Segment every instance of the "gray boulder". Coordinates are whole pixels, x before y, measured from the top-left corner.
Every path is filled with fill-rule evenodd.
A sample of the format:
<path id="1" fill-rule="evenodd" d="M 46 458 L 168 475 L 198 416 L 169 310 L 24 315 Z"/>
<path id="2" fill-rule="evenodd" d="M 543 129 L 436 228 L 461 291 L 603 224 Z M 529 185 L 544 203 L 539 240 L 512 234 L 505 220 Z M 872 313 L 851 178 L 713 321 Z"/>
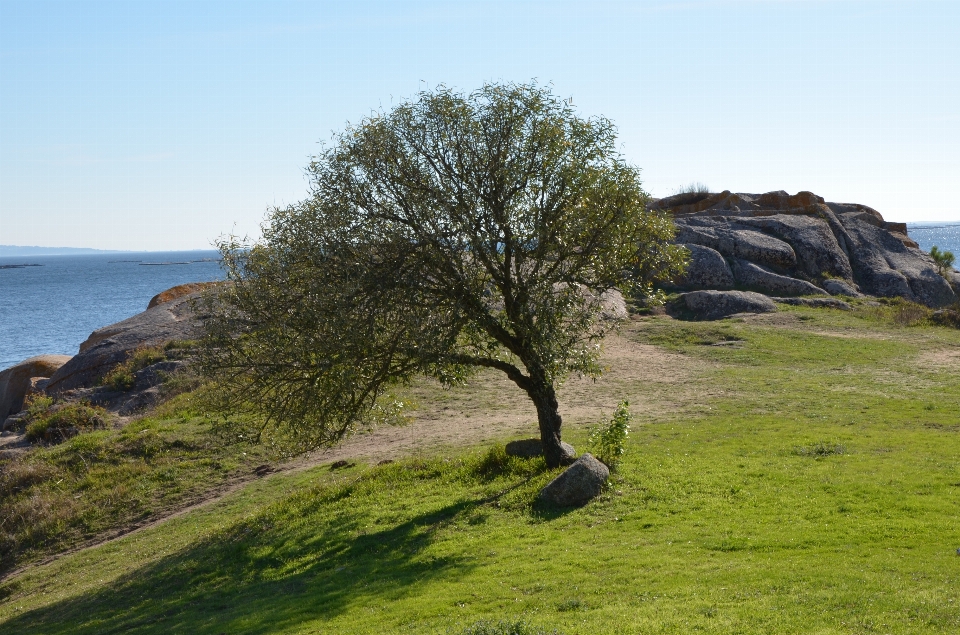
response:
<path id="1" fill-rule="evenodd" d="M 758 313 L 773 312 L 777 310 L 773 301 L 765 295 L 746 291 L 724 291 L 705 290 L 690 292 L 680 295 L 678 301 L 698 319 L 707 320 L 721 319 L 739 313 Z"/>
<path id="2" fill-rule="evenodd" d="M 609 476 L 609 469 L 601 462 L 588 453 L 586 453 L 544 487 L 539 494 L 539 499 L 548 504 L 560 507 L 569 507 L 582 506 L 600 494 Z"/>
<path id="3" fill-rule="evenodd" d="M 825 291 L 809 282 L 778 274 L 760 265 L 745 260 L 735 259 L 732 268 L 737 282 L 744 287 L 753 288 L 766 293 L 778 295 L 821 295 Z"/>
<path id="4" fill-rule="evenodd" d="M 25 396 L 31 388 L 39 383 L 35 378 L 48 378 L 71 359 L 70 356 L 58 355 L 43 355 L 30 358 L 5 370 L 0 373 L 0 424 L 4 421 L 8 415 L 18 413 L 22 409 Z"/>
<path id="5" fill-rule="evenodd" d="M 524 458 L 532 458 L 543 455 L 542 443 L 539 438 L 530 438 L 526 439 L 511 441 L 506 444 L 505 450 L 508 455 Z M 561 446 L 566 453 L 571 458 L 575 458 L 577 455 L 574 447 L 567 443 L 561 441 Z"/>
<path id="6" fill-rule="evenodd" d="M 851 283 L 843 280 L 829 278 L 823 281 L 822 285 L 825 290 L 832 295 L 839 295 L 851 297 L 860 297 L 863 295 L 858 291 L 857 291 Z"/>
<path id="7" fill-rule="evenodd" d="M 901 297 L 933 307 L 941 307 L 957 302 L 957 297 L 948 281 L 937 273 L 935 265 L 929 255 L 905 242 L 906 236 L 864 219 L 876 219 L 873 215 L 860 211 L 836 214 L 847 232 L 848 248 L 856 274 L 855 278 L 862 291 L 872 295 L 886 297 Z"/>
<path id="8" fill-rule="evenodd" d="M 198 294 L 191 294 L 156 306 L 123 321 L 97 330 L 80 346 L 80 352 L 61 367 L 51 376 L 46 388 L 47 394 L 58 394 L 72 389 L 94 386 L 110 369 L 123 362 L 138 348 L 164 345 L 170 341 L 194 339 L 201 334 L 201 319 L 194 315 L 191 302 Z"/>
<path id="9" fill-rule="evenodd" d="M 614 321 L 623 321 L 629 316 L 625 300 L 621 292 L 616 289 L 612 289 L 605 292 L 600 296 L 601 306 L 601 315 L 602 319 Z"/>
<path id="10" fill-rule="evenodd" d="M 690 260 L 683 277 L 677 280 L 676 284 L 688 289 L 731 289 L 734 284 L 734 276 L 729 266 L 723 256 L 712 248 L 692 243 L 686 243 L 682 245 L 690 251 Z"/>

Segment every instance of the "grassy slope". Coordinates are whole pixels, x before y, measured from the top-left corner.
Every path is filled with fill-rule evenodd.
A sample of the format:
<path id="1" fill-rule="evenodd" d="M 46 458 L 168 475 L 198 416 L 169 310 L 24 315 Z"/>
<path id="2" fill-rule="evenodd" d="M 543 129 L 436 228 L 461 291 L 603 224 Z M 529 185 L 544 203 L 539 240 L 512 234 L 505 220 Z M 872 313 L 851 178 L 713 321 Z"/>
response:
<path id="1" fill-rule="evenodd" d="M 957 505 L 960 500 L 960 391 L 951 355 L 924 362 L 931 351 L 960 352 L 960 332 L 941 328 L 884 326 L 869 316 L 799 309 L 784 312 L 781 326 L 733 322 L 695 325 L 656 319 L 633 325 L 627 335 L 712 361 L 701 380 L 703 401 L 679 415 L 638 416 L 623 469 L 606 496 L 582 509 L 559 513 L 530 506 L 537 489 L 551 476 L 540 464 L 509 461 L 478 449 L 447 460 L 411 460 L 391 465 L 334 472 L 322 468 L 260 480 L 221 502 L 131 536 L 30 570 L 0 586 L 0 631 L 21 633 L 219 632 L 288 633 L 456 632 L 482 618 L 519 618 L 567 633 L 953 633 L 960 629 Z"/>
<path id="2" fill-rule="evenodd" d="M 188 397 L 167 404 L 180 411 L 175 415 L 168 412 L 133 422 L 121 429 L 110 429 L 80 434 L 61 444 L 35 448 L 22 456 L 0 463 L 0 572 L 4 574 L 24 564 L 152 520 L 206 496 L 213 489 L 250 472 L 253 467 L 266 459 L 263 449 L 224 444 L 209 434 L 209 425 L 183 408 Z"/>

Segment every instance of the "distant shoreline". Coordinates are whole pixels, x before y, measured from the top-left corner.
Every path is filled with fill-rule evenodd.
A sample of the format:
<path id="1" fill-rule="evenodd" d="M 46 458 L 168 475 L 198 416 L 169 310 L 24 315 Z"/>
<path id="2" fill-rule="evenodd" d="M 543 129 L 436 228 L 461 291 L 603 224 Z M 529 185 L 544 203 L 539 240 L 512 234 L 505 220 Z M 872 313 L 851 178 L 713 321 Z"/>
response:
<path id="1" fill-rule="evenodd" d="M 159 253 L 181 253 L 207 251 L 217 251 L 213 248 L 178 250 L 104 250 L 89 248 L 53 247 L 0 245 L 0 258 L 11 257 L 53 256 L 112 255 Z"/>

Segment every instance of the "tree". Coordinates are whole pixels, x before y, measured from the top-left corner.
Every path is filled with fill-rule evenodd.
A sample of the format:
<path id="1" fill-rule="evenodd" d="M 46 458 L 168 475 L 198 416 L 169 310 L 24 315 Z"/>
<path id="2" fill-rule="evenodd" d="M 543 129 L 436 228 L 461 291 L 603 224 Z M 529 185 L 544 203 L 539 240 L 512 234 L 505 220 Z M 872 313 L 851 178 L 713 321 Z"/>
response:
<path id="1" fill-rule="evenodd" d="M 310 196 L 300 203 L 271 211 L 255 245 L 231 237 L 219 244 L 230 284 L 212 302 L 201 366 L 220 386 L 218 406 L 228 412 L 251 411 L 259 416 L 245 418 L 248 433 L 303 450 L 336 443 L 358 425 L 389 417 L 403 405 L 391 396 L 393 387 L 421 374 L 450 385 L 461 381 L 481 367 L 500 370 L 528 395 L 536 410 L 547 464 L 556 466 L 569 461 L 560 444 L 561 425 L 556 388 L 572 372 L 598 376 L 599 341 L 617 323 L 603 317 L 603 304 L 613 290 L 649 289 L 649 282 L 680 270 L 685 251 L 669 243 L 675 230 L 669 217 L 646 209 L 638 172 L 615 149 L 616 130 L 606 118 L 578 118 L 570 106 L 539 85 L 489 84 L 466 96 L 442 87 L 345 129 L 309 163 Z"/>
<path id="2" fill-rule="evenodd" d="M 929 253 L 934 261 L 940 276 L 945 277 L 948 271 L 950 271 L 955 261 L 955 255 L 949 251 L 942 251 L 936 246 L 932 246 Z"/>

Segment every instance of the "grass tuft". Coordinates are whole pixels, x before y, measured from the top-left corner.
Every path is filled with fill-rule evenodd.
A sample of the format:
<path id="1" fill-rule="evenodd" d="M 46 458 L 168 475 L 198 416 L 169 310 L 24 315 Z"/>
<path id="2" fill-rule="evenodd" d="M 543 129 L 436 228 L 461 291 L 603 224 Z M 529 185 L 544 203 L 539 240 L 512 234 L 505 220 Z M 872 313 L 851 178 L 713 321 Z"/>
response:
<path id="1" fill-rule="evenodd" d="M 464 629 L 463 635 L 561 635 L 559 631 L 554 630 L 548 634 L 545 630 L 534 627 L 523 621 L 492 621 L 482 620 Z"/>
<path id="2" fill-rule="evenodd" d="M 834 444 L 823 442 L 818 442 L 804 446 L 795 446 L 792 451 L 793 455 L 817 458 L 822 458 L 835 455 L 842 455 L 847 453 L 846 447 L 841 444 Z"/>

